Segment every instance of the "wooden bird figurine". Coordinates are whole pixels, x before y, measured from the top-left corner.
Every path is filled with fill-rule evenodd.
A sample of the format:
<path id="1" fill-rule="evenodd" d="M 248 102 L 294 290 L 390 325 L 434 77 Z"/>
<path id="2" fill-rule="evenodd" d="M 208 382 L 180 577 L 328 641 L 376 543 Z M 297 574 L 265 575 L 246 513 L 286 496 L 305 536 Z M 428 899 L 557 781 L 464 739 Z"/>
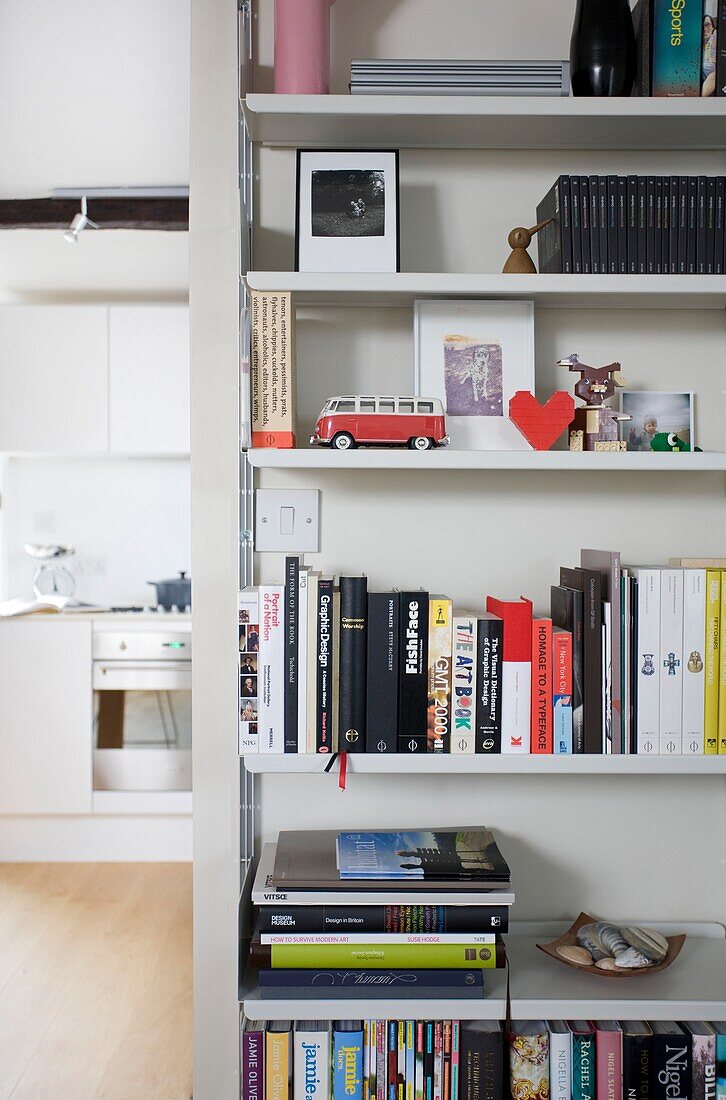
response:
<path id="1" fill-rule="evenodd" d="M 529 229 L 522 227 L 518 227 L 512 230 L 508 237 L 508 243 L 512 251 L 503 268 L 503 273 L 526 274 L 538 273 L 536 267 L 527 250 L 532 241 L 532 237 L 542 229 L 551 223 L 553 219 L 550 218 Z"/>

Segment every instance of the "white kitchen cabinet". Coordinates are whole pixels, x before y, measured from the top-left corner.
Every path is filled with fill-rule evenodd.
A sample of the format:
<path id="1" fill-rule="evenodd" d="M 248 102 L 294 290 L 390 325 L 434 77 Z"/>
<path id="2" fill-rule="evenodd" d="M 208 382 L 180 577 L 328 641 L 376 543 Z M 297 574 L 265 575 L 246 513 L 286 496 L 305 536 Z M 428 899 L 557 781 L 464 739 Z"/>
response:
<path id="1" fill-rule="evenodd" d="M 189 452 L 189 355 L 188 308 L 184 306 L 111 306 L 109 310 L 109 448 L 111 452 L 127 454 L 183 454 Z"/>
<path id="2" fill-rule="evenodd" d="M 53 620 L 0 621 L 0 814 L 89 814 L 92 809 L 92 761 L 93 727 L 91 621 L 61 621 Z"/>
<path id="3" fill-rule="evenodd" d="M 107 447 L 107 307 L 13 305 L 0 307 L 0 452 L 65 453 L 104 452 Z"/>

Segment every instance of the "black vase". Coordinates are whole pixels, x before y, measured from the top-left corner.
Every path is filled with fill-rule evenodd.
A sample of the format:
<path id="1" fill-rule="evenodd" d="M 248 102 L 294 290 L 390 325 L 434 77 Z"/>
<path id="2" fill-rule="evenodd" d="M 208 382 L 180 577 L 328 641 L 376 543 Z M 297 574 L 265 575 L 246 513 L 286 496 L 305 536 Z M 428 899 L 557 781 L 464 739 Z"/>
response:
<path id="1" fill-rule="evenodd" d="M 577 0 L 577 5 L 570 47 L 571 77 L 573 96 L 630 96 L 636 70 L 636 46 L 633 22 L 628 0 Z"/>

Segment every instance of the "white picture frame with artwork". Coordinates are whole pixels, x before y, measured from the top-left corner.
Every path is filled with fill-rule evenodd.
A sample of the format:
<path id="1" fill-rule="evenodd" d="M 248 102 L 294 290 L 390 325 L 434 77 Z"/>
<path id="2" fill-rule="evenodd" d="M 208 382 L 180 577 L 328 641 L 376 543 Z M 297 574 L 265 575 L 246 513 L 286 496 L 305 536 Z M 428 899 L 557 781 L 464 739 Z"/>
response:
<path id="1" fill-rule="evenodd" d="M 656 435 L 677 436 L 693 450 L 695 446 L 694 417 L 694 395 L 692 391 L 652 391 L 623 389 L 619 391 L 619 411 L 631 416 L 632 420 L 621 424 L 621 438 L 625 440 L 629 451 L 644 451 L 652 453 L 651 442 Z M 673 440 L 666 440 L 659 450 L 676 449 L 677 443 Z"/>
<path id="2" fill-rule="evenodd" d="M 528 450 L 532 448 L 508 417 L 509 401 L 517 390 L 534 391 L 534 303 L 529 301 L 450 300 L 415 300 L 414 305 L 414 385 L 416 395 L 438 398 L 443 404 L 452 448 L 462 450 Z"/>

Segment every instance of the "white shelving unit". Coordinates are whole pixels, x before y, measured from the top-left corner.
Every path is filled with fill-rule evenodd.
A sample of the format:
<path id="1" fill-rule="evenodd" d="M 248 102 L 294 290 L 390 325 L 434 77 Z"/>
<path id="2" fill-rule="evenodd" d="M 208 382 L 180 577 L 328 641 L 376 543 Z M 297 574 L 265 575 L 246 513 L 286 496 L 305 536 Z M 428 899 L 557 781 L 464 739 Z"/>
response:
<path id="1" fill-rule="evenodd" d="M 595 99 L 514 97 L 356 96 L 343 95 L 315 96 L 252 94 L 243 103 L 244 118 L 253 142 L 274 146 L 343 148 L 392 146 L 405 148 L 492 149 L 721 149 L 726 148 L 726 108 L 722 103 L 691 99 Z"/>
<path id="2" fill-rule="evenodd" d="M 726 945 L 723 927 L 716 925 L 656 926 L 667 934 L 686 930 L 688 937 L 680 955 L 668 970 L 653 976 L 642 975 L 629 980 L 593 977 L 556 963 L 536 947 L 536 942 L 550 942 L 565 930 L 566 924 L 545 924 L 512 928 L 506 939 L 510 971 L 511 1014 L 513 1019 L 697 1019 L 718 1020 L 726 1018 L 726 1004 L 723 993 L 726 983 Z M 506 1013 L 506 971 L 484 971 L 485 994 L 481 999 L 423 1001 L 379 998 L 342 1000 L 308 999 L 274 1000 L 261 996 L 252 974 L 240 992 L 246 1015 L 254 1019 L 386 1018 L 503 1019 Z"/>
<path id="3" fill-rule="evenodd" d="M 230 0 L 192 0 L 192 188 L 191 237 L 193 546 L 195 591 L 194 751 L 195 863 L 195 1098 L 237 1100 L 238 1092 L 238 1009 L 261 1019 L 377 1016 L 503 1017 L 504 974 L 487 974 L 485 999 L 474 1003 L 261 999 L 253 978 L 238 990 L 239 916 L 240 865 L 279 829 L 483 821 L 494 828 L 512 865 L 517 918 L 552 918 L 581 910 L 654 924 L 659 915 L 689 935 L 681 956 L 666 973 L 620 981 L 592 978 L 558 966 L 535 948 L 535 939 L 553 939 L 562 926 L 521 926 L 507 938 L 514 1017 L 726 1019 L 726 943 L 721 922 L 726 912 L 722 846 L 726 831 L 725 758 L 473 758 L 421 758 L 360 756 L 350 759 L 347 791 L 322 770 L 328 761 L 301 756 L 237 758 L 236 598 L 239 579 L 250 580 L 253 487 L 309 487 L 322 489 L 321 552 L 310 564 L 332 572 L 367 571 L 376 590 L 406 581 L 448 593 L 463 607 L 490 590 L 531 593 L 544 605 L 556 569 L 585 545 L 618 546 L 631 561 L 665 560 L 675 554 L 722 554 L 726 538 L 721 479 L 699 476 L 726 470 L 724 388 L 726 373 L 726 276 L 505 276 L 497 273 L 509 228 L 532 221 L 536 204 L 559 173 L 722 173 L 726 136 L 726 100 L 305 96 L 249 95 L 241 101 L 236 49 L 250 34 Z M 293 290 L 298 311 L 301 441 L 327 393 L 383 389 L 408 375 L 412 302 L 417 298 L 532 299 L 535 303 L 538 379 L 546 391 L 565 383 L 549 365 L 576 348 L 589 363 L 621 359 L 632 388 L 698 390 L 704 452 L 678 455 L 374 451 L 250 451 L 240 459 L 237 441 L 240 274 L 251 290 Z M 294 151 L 296 147 L 401 148 L 402 264 L 417 270 L 378 275 L 294 273 Z M 512 18 L 497 24 L 480 4 L 461 0 L 461 12 L 441 21 L 439 5 L 422 4 L 416 25 L 392 10 L 382 38 L 365 4 L 334 11 L 337 47 L 347 58 L 383 39 L 387 56 L 427 56 L 433 44 L 453 56 L 484 41 L 491 56 L 515 56 L 522 44 L 513 31 L 523 25 L 543 56 L 561 56 L 570 32 L 571 10 L 512 0 Z M 272 64 L 272 0 L 256 0 L 256 73 L 265 84 Z M 280 581 L 280 559 L 273 554 L 255 560 L 255 579 Z M 338 68 L 334 87 L 342 91 L 346 74 Z"/>
<path id="4" fill-rule="evenodd" d="M 410 775 L 522 775 L 543 777 L 577 775 L 610 776 L 726 776 L 726 757 L 686 756 L 587 756 L 573 755 L 540 757 L 532 755 L 459 756 L 455 755 L 423 756 L 356 754 L 348 758 L 348 774 L 373 775 L 403 774 Z M 260 754 L 245 757 L 245 766 L 252 774 L 323 774 L 330 761 L 329 757 L 310 754 Z M 337 771 L 337 762 L 331 770 Z"/>
<path id="5" fill-rule="evenodd" d="M 266 291 L 292 290 L 297 305 L 344 305 L 407 306 L 418 298 L 455 298 L 518 299 L 533 300 L 536 305 L 555 308 L 670 309 L 724 309 L 726 305 L 726 276 L 646 275 L 519 275 L 427 273 L 335 274 L 252 270 L 247 273 L 246 282 L 251 290 Z"/>
<path id="6" fill-rule="evenodd" d="M 255 449 L 248 451 L 248 459 L 251 466 L 258 469 L 355 470 L 413 470 L 426 471 L 465 470 L 580 471 L 590 474 L 599 472 L 628 471 L 644 473 L 726 472 L 726 452 L 641 453 L 637 452 L 615 452 L 609 453 L 554 451 L 541 452 L 465 451 L 438 449 L 425 452 L 362 448 L 346 452 L 338 452 L 325 447 L 301 447 L 289 450 Z"/>

